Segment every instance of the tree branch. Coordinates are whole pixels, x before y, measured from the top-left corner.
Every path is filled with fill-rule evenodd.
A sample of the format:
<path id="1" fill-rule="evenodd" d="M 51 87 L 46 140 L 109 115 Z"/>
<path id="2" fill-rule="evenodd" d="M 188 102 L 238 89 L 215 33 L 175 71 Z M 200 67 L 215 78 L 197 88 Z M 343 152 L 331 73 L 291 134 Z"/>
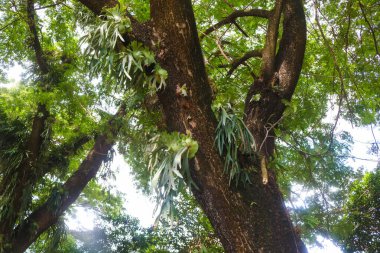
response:
<path id="1" fill-rule="evenodd" d="M 368 24 L 371 34 L 373 38 L 375 49 L 377 55 L 380 55 L 379 51 L 376 37 L 373 27 L 367 18 L 366 14 L 365 13 L 363 4 L 359 0 L 359 5 L 364 18 L 366 23 Z"/>
<path id="2" fill-rule="evenodd" d="M 0 32 L 1 32 L 6 29 L 13 24 L 18 21 L 19 21 L 20 18 L 14 18 L 13 20 L 8 23 L 7 22 L 4 26 L 0 27 Z"/>
<path id="3" fill-rule="evenodd" d="M 283 10 L 284 15 L 283 26 L 283 33 L 276 58 L 275 67 L 275 71 L 278 72 L 280 85 L 283 90 L 283 95 L 285 99 L 289 99 L 293 93 L 298 81 L 301 72 L 304 55 L 306 44 L 306 24 L 304 16 L 303 5 L 300 0 L 293 1 L 285 0 Z"/>
<path id="4" fill-rule="evenodd" d="M 269 79 L 273 74 L 274 70 L 277 42 L 278 32 L 281 15 L 283 3 L 283 0 L 277 0 L 273 11 L 269 19 L 268 29 L 266 39 L 265 45 L 262 54 L 263 62 L 262 71 L 262 75 L 265 81 L 269 81 Z"/>
<path id="5" fill-rule="evenodd" d="M 243 29 L 236 21 L 235 19 L 232 23 L 233 24 L 234 24 L 239 31 L 246 37 L 250 37 L 249 36 Z"/>
<path id="6" fill-rule="evenodd" d="M 22 253 L 45 231 L 58 220 L 58 219 L 78 197 L 90 180 L 95 177 L 102 164 L 106 159 L 115 142 L 115 138 L 119 131 L 121 125 L 117 123 L 119 119 L 125 115 L 125 106 L 122 106 L 113 118 L 113 119 L 108 122 L 109 130 L 96 138 L 94 146 L 89 152 L 85 160 L 83 160 L 78 169 L 62 186 L 51 194 L 48 200 L 33 212 L 19 225 L 15 228 L 9 252 L 18 253 Z"/>
<path id="7" fill-rule="evenodd" d="M 265 18 L 269 18 L 271 14 L 271 11 L 260 9 L 252 9 L 248 10 L 237 10 L 232 13 L 224 19 L 215 24 L 209 28 L 200 35 L 200 39 L 203 39 L 204 37 L 218 29 L 224 25 L 234 23 L 235 20 L 240 17 L 244 17 L 251 16 Z"/>
<path id="8" fill-rule="evenodd" d="M 285 109 L 285 105 L 283 103 L 283 99 L 290 100 L 297 84 L 301 70 L 303 61 L 306 44 L 306 24 L 302 1 L 300 0 L 284 0 L 282 9 L 283 17 L 283 31 L 277 55 L 276 54 L 272 76 L 264 77 L 264 73 L 252 84 L 245 100 L 245 122 L 255 139 L 256 143 L 260 144 L 265 140 L 262 146 L 262 155 L 269 156 L 273 155 L 275 144 L 274 142 L 275 138 L 274 128 L 269 134 L 271 138 L 266 138 L 267 132 L 265 127 L 269 124 L 273 124 L 281 118 Z M 273 29 L 278 29 L 275 25 L 277 21 L 272 21 Z M 267 55 L 271 55 L 276 47 L 270 46 L 272 51 Z M 259 100 L 251 99 L 258 94 Z M 278 12 L 279 9 L 278 0 L 276 6 Z M 277 12 L 277 19 L 281 15 Z M 277 37 L 276 33 L 271 36 Z"/>
<path id="9" fill-rule="evenodd" d="M 58 147 L 52 150 L 46 160 L 39 164 L 37 173 L 36 178 L 42 178 L 46 174 L 50 172 L 53 168 L 64 169 L 68 167 L 70 157 L 77 154 L 80 149 L 87 143 L 93 139 L 93 136 L 86 135 L 84 136 L 80 136 L 71 142 L 62 144 Z"/>
<path id="10" fill-rule="evenodd" d="M 27 16 L 28 20 L 27 21 L 29 29 L 31 33 L 32 41 L 32 46 L 35 52 L 37 64 L 42 74 L 44 75 L 48 73 L 49 69 L 48 65 L 44 57 L 42 48 L 38 38 L 35 15 L 34 2 L 33 0 L 28 0 L 27 3 Z"/>
<path id="11" fill-rule="evenodd" d="M 241 58 L 234 60 L 231 64 L 225 65 L 221 65 L 218 67 L 226 67 L 231 66 L 230 70 L 228 71 L 227 76 L 231 76 L 234 71 L 241 65 L 251 58 L 257 58 L 262 57 L 262 50 L 253 50 L 244 54 Z"/>

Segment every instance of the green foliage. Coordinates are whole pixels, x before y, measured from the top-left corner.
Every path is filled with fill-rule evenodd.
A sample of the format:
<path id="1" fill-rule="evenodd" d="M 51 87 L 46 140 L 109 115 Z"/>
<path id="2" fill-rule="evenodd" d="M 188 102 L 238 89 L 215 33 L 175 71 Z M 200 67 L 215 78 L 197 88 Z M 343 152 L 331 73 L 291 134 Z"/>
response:
<path id="1" fill-rule="evenodd" d="M 177 132 L 169 133 L 165 132 L 155 136 L 151 140 L 151 146 L 147 152 L 149 155 L 149 165 L 148 167 L 152 174 L 151 185 L 157 196 L 157 204 L 156 209 L 159 208 L 157 220 L 163 215 L 168 215 L 173 219 L 177 216 L 177 212 L 173 203 L 173 202 L 179 191 L 183 189 L 185 181 L 190 186 L 197 187 L 193 181 L 192 181 L 190 173 L 189 160 L 194 157 L 198 149 L 198 143 L 189 136 Z"/>
<path id="2" fill-rule="evenodd" d="M 70 252 L 77 253 L 81 252 L 76 249 L 76 244 L 72 237 L 66 233 L 67 228 L 64 222 L 64 219 L 60 219 L 59 221 L 46 231 L 39 241 L 32 246 L 30 250 L 33 252 L 50 253 L 61 253 Z"/>
<path id="3" fill-rule="evenodd" d="M 17 62 L 24 70 L 21 82 L 14 88 L 0 88 L 0 178 L 16 174 L 13 170 L 27 154 L 25 148 L 38 103 L 45 104 L 49 112 L 47 141 L 36 171 L 49 171 L 38 179 L 34 187 L 30 188 L 20 220 L 44 202 L 58 186 L 76 170 L 92 145 L 92 138 L 105 128 L 115 106 L 123 101 L 127 103 L 127 113 L 118 139 L 119 147 L 133 169 L 140 188 L 147 188 L 150 176 L 158 198 L 158 206 L 172 214 L 179 212 L 177 226 L 170 230 L 147 231 L 138 227 L 137 222 L 120 214 L 121 200 L 108 194 L 110 190 L 99 181 L 90 183 L 79 199 L 79 203 L 97 207 L 113 217 L 102 216 L 107 232 L 104 251 L 121 244 L 120 251 L 137 250 L 152 252 L 203 250 L 201 244 L 211 252 L 215 252 L 209 236 L 212 230 L 206 217 L 198 215 L 199 207 L 184 200 L 177 192 L 184 192 L 184 184 L 196 187 L 191 180 L 188 161 L 196 154 L 197 144 L 187 135 L 165 133 L 150 143 L 151 136 L 165 128 L 159 106 L 153 93 L 165 88 L 168 73 L 158 65 L 152 52 L 126 35 L 131 29 L 131 20 L 125 16 L 126 6 L 139 21 L 149 21 L 149 1 L 121 1 L 117 7 L 107 10 L 100 19 L 86 10 L 78 2 L 44 0 L 35 2 L 38 34 L 50 72 L 43 76 L 39 73 L 25 14 L 25 1 L 1 1 L 0 2 L 0 81 L 11 83 L 3 73 Z M 308 41 L 302 73 L 292 100 L 284 102 L 287 107 L 286 116 L 275 130 L 277 138 L 275 158 L 268 167 L 274 169 L 294 220 L 307 242 L 315 243 L 317 235 L 334 236 L 346 250 L 375 252 L 379 246 L 375 236 L 378 217 L 378 172 L 367 174 L 360 180 L 356 180 L 361 175 L 348 164 L 347 157 L 352 156 L 351 148 L 355 142 L 348 133 L 334 128 L 334 124 L 326 124 L 325 116 L 349 119 L 353 125 L 377 126 L 380 120 L 379 52 L 375 45 L 380 39 L 376 30 L 380 16 L 377 2 L 369 0 L 345 1 L 305 1 L 308 26 Z M 254 154 L 254 140 L 241 120 L 247 91 L 261 70 L 261 59 L 251 58 L 235 70 L 231 75 L 227 75 L 232 62 L 251 50 L 261 50 L 265 40 L 266 20 L 252 17 L 235 19 L 236 24 L 224 26 L 200 40 L 211 85 L 215 93 L 214 104 L 226 104 L 230 101 L 234 106 L 217 107 L 216 114 L 218 121 L 215 143 L 219 153 L 225 160 L 225 171 L 232 180 L 247 182 L 247 170 L 239 167 L 238 154 Z M 274 1 L 258 1 L 244 0 L 228 1 L 192 0 L 199 34 L 234 11 L 255 8 L 271 9 Z M 78 249 L 74 239 L 69 234 L 55 250 L 59 252 L 84 252 L 83 248 Z M 36 252 L 45 252 L 52 230 L 43 235 L 39 245 L 32 249 Z M 12 199 L 13 181 L 7 182 L 8 194 L 0 199 L 0 209 L 4 211 L 4 203 Z M 316 27 L 314 2 L 316 3 L 326 41 Z M 90 140 L 74 152 L 66 152 L 76 150 L 75 141 L 87 135 Z M 106 180 L 112 177 L 112 171 L 104 169 L 100 175 Z M 186 87 L 182 86 L 181 94 L 188 95 Z M 147 152 L 150 157 L 151 165 L 148 171 Z M 162 219 L 163 227 L 169 227 L 169 223 Z M 300 194 L 294 189 L 303 189 Z M 352 188 L 347 189 L 353 180 Z M 135 236 L 138 242 L 131 240 Z"/>
<path id="4" fill-rule="evenodd" d="M 6 170 L 11 170 L 19 165 L 26 154 L 24 148 L 25 143 L 28 132 L 25 126 L 25 123 L 20 120 L 16 119 L 13 120 L 8 118 L 5 114 L 0 107 L 0 169 L 4 174 Z"/>
<path id="5" fill-rule="evenodd" d="M 198 205 L 188 190 L 180 192 L 182 193 L 175 199 L 175 204 L 178 211 L 177 221 L 173 224 L 172 220 L 166 219 L 161 219 L 160 225 L 155 228 L 154 233 L 158 240 L 155 242 L 157 249 L 165 249 L 171 252 L 196 252 L 208 250 L 207 252 L 215 253 L 224 252 L 224 251 L 208 219 Z"/>
<path id="6" fill-rule="evenodd" d="M 346 252 L 364 252 L 373 253 L 377 252 L 380 247 L 380 176 L 380 169 L 378 168 L 373 172 L 367 172 L 362 178 L 355 181 L 351 184 L 348 200 L 344 207 L 344 214 L 335 228 L 333 232 Z"/>
<path id="7" fill-rule="evenodd" d="M 249 182 L 249 173 L 239 165 L 238 156 L 239 152 L 253 156 L 255 151 L 256 144 L 252 135 L 242 120 L 234 113 L 230 104 L 228 104 L 226 109 L 222 106 L 216 106 L 218 120 L 219 122 L 216 131 L 215 143 L 220 155 L 225 157 L 224 171 L 229 174 L 229 181 L 236 180 L 236 185 L 240 181 L 245 182 Z"/>
<path id="8" fill-rule="evenodd" d="M 160 225 L 153 228 L 142 228 L 139 224 L 138 220 L 129 216 L 123 212 L 115 213 L 111 214 L 106 212 L 100 214 L 101 218 L 94 229 L 87 232 L 71 231 L 71 234 L 81 243 L 78 247 L 80 252 L 93 253 L 97 252 L 102 253 L 124 253 L 136 251 L 139 252 L 152 253 L 163 252 L 161 253 L 178 252 L 198 252 L 202 250 L 209 252 L 224 252 L 209 222 L 193 198 L 187 192 L 182 192 L 175 201 L 179 212 L 178 221 L 174 224 L 170 221 L 166 219 L 161 219 Z"/>

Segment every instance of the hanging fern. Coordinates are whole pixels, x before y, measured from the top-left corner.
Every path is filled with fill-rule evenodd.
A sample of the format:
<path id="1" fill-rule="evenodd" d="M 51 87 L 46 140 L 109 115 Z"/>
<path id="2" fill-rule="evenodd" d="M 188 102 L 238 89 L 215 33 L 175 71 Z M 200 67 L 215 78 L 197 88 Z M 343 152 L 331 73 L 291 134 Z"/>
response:
<path id="1" fill-rule="evenodd" d="M 255 142 L 252 135 L 242 120 L 234 113 L 230 104 L 227 104 L 226 108 L 220 105 L 216 107 L 218 121 L 218 125 L 216 131 L 215 143 L 217 147 L 219 154 L 225 158 L 224 171 L 229 174 L 229 182 L 235 179 L 237 184 L 239 181 L 250 182 L 248 173 L 240 167 L 238 159 L 238 152 L 241 152 L 245 154 L 253 154 L 255 151 Z"/>
<path id="2" fill-rule="evenodd" d="M 84 47 L 84 53 L 89 59 L 90 72 L 92 76 L 97 76 L 101 73 L 104 79 L 113 79 L 122 88 L 127 88 L 133 85 L 147 85 L 149 89 L 155 91 L 166 87 L 165 81 L 168 75 L 167 71 L 161 68 L 159 64 L 155 61 L 154 54 L 140 43 L 135 41 L 129 42 L 127 38 L 123 37 L 126 33 L 131 31 L 131 23 L 128 17 L 124 15 L 126 9 L 118 6 L 107 9 L 99 24 L 91 27 L 88 33 L 81 38 L 81 43 Z M 124 45 L 119 45 L 116 51 L 116 49 L 117 41 L 124 42 Z M 154 68 L 150 71 L 143 71 L 148 68 Z"/>
<path id="3" fill-rule="evenodd" d="M 170 134 L 165 132 L 152 138 L 151 142 L 149 160 L 149 169 L 152 175 L 151 182 L 151 188 L 155 191 L 157 198 L 157 204 L 155 209 L 155 213 L 158 209 L 158 215 L 156 222 L 163 216 L 169 216 L 173 220 L 176 215 L 176 210 L 173 201 L 179 191 L 185 186 L 185 181 L 189 187 L 197 187 L 193 181 L 192 181 L 190 173 L 189 160 L 194 157 L 198 149 L 198 143 L 189 136 L 175 132 Z"/>
<path id="4" fill-rule="evenodd" d="M 9 120 L 5 113 L 0 110 L 0 171 L 3 175 L 14 168 L 16 168 L 21 162 L 24 156 L 26 155 L 25 150 L 25 144 L 27 137 L 29 133 L 23 122 L 17 119 L 15 120 Z"/>

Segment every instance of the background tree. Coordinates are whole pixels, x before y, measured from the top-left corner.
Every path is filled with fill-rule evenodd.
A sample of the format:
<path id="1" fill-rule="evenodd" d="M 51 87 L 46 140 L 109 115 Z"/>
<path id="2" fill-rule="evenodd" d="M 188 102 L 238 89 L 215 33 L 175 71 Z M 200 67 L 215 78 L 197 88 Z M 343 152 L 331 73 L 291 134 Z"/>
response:
<path id="1" fill-rule="evenodd" d="M 348 193 L 344 187 L 356 177 L 346 161 L 350 156 L 351 138 L 347 132 L 335 133 L 338 120 L 344 117 L 356 125 L 368 125 L 373 129 L 379 120 L 378 50 L 376 28 L 379 18 L 378 3 L 370 1 L 329 3 L 293 0 L 259 1 L 192 1 L 152 0 L 148 2 L 132 1 L 27 1 L 3 2 L 0 16 L 2 20 L 0 53 L 2 66 L 8 67 L 14 63 L 22 64 L 27 70 L 20 86 L 15 89 L 2 89 L 0 104 L 1 137 L 0 186 L 0 243 L 2 252 L 22 252 L 54 224 L 77 198 L 98 172 L 105 178 L 109 172 L 107 165 L 112 160 L 113 146 L 117 143 L 131 165 L 142 187 L 148 188 L 149 173 L 161 214 L 175 217 L 177 196 L 187 186 L 206 215 L 226 252 L 307 252 L 300 235 L 312 242 L 317 234 L 330 235 L 336 225 L 339 207 L 344 205 Z M 305 185 L 310 193 L 307 208 L 294 208 L 295 230 L 288 214 L 282 194 L 292 201 L 292 187 Z M 331 102 L 337 109 L 333 124 L 324 122 Z M 309 30 L 308 49 L 305 54 L 307 25 Z M 84 192 L 83 197 L 90 200 L 95 197 Z M 300 76 L 303 61 L 305 73 Z M 374 137 L 374 147 L 379 147 Z"/>
<path id="2" fill-rule="evenodd" d="M 357 180 L 351 185 L 348 202 L 344 207 L 344 215 L 340 220 L 338 224 L 335 228 L 334 234 L 342 245 L 345 252 L 376 252 L 380 246 L 379 233 L 380 226 L 378 218 L 380 214 L 379 209 L 380 198 L 379 175 L 379 169 L 377 168 L 375 172 L 365 174 L 361 179 Z"/>

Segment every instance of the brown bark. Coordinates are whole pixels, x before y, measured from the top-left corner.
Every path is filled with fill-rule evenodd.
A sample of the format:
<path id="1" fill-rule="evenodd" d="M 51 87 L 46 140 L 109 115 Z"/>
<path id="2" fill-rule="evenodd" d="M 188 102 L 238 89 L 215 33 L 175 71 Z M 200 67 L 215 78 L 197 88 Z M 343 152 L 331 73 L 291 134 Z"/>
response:
<path id="1" fill-rule="evenodd" d="M 241 186 L 237 189 L 229 186 L 228 181 L 223 172 L 223 161 L 214 148 L 215 119 L 210 107 L 211 103 L 211 94 L 205 69 L 191 5 L 191 1 L 159 0 L 151 0 L 151 23 L 155 32 L 155 40 L 160 42 L 160 48 L 156 49 L 157 59 L 162 67 L 168 70 L 169 76 L 166 89 L 158 93 L 165 115 L 167 125 L 170 131 L 191 132 L 193 137 L 199 144 L 199 149 L 193 163 L 192 177 L 200 190 L 193 189 L 193 193 L 214 227 L 224 247 L 227 252 L 306 252 L 304 245 L 295 233 L 286 211 L 282 197 L 272 172 L 270 172 L 269 183 L 263 186 L 260 174 L 253 175 L 253 184 L 246 187 Z M 281 46 L 283 51 L 276 60 L 276 69 L 281 83 L 286 91 L 283 95 L 271 91 L 267 84 L 258 85 L 268 100 L 261 104 L 247 103 L 248 113 L 255 112 L 247 117 L 248 123 L 259 115 L 262 125 L 250 128 L 258 132 L 253 133 L 256 138 L 263 140 L 266 133 L 261 129 L 271 116 L 263 113 L 273 104 L 278 111 L 277 118 L 281 116 L 284 108 L 280 100 L 284 97 L 289 97 L 294 89 L 302 63 L 305 37 L 302 41 L 286 41 L 288 37 L 284 36 Z M 285 21 L 284 26 L 291 25 L 283 32 L 291 32 L 290 36 L 294 35 L 293 29 L 303 28 L 305 22 L 301 2 L 297 0 L 285 2 Z M 299 46 L 301 62 L 287 57 L 294 56 L 292 50 L 294 46 Z M 188 96 L 184 97 L 176 93 L 177 86 L 184 86 L 188 89 Z M 306 35 L 301 29 L 300 35 L 294 38 Z M 301 22 L 300 26 L 296 26 L 295 22 Z M 256 82 L 253 89 L 258 90 Z M 294 16 L 302 19 L 293 20 Z M 286 71 L 296 71 L 294 74 Z"/>

